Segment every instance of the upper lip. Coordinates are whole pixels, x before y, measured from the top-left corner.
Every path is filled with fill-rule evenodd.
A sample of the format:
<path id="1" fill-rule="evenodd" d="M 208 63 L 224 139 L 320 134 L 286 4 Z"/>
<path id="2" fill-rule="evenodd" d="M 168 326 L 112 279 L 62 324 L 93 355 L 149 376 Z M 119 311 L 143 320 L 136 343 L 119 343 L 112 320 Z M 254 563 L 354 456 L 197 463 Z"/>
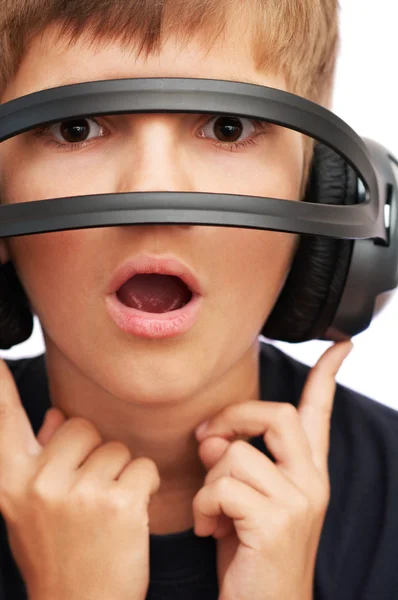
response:
<path id="1" fill-rule="evenodd" d="M 193 293 L 202 295 L 202 287 L 196 275 L 185 265 L 175 257 L 168 256 L 162 257 L 145 254 L 140 254 L 125 261 L 116 271 L 112 277 L 108 287 L 108 293 L 114 293 L 129 279 L 135 275 L 146 273 L 152 273 L 176 276 L 180 278 L 190 289 Z"/>

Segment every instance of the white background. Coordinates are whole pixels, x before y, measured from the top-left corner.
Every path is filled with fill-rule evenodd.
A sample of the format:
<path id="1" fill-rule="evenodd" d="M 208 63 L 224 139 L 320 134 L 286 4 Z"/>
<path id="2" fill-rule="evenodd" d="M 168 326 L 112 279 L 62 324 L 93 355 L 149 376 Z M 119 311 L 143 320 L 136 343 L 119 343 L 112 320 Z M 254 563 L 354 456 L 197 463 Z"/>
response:
<path id="1" fill-rule="evenodd" d="M 336 81 L 333 110 L 362 136 L 374 139 L 385 146 L 398 156 L 398 60 L 396 49 L 398 6 L 396 0 L 341 0 L 341 35 L 342 39 Z M 354 339 L 355 348 L 339 372 L 337 380 L 358 391 L 398 410 L 398 396 L 395 379 L 398 331 L 398 294 L 384 311 L 374 322 L 368 330 Z M 321 353 L 331 344 L 315 341 L 296 345 L 276 343 L 285 351 L 305 363 L 313 365 Z M 35 328 L 30 340 L 5 352 L 0 352 L 1 357 L 17 358 L 37 355 L 45 350 L 39 322 L 35 318 Z"/>

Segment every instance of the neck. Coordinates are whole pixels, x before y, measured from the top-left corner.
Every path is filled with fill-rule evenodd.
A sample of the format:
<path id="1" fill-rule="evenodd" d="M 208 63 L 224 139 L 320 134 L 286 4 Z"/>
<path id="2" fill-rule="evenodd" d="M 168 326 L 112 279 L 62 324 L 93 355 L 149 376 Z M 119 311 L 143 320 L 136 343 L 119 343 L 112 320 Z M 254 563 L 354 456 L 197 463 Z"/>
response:
<path id="1" fill-rule="evenodd" d="M 192 499 L 202 485 L 206 473 L 198 455 L 198 443 L 193 432 L 200 423 L 213 417 L 228 405 L 260 397 L 259 380 L 259 343 L 257 339 L 244 355 L 222 375 L 188 396 L 158 397 L 155 402 L 148 401 L 140 385 L 131 385 L 130 389 L 140 389 L 141 393 L 132 393 L 127 397 L 120 398 L 81 371 L 52 345 L 50 341 L 46 344 L 46 358 L 51 404 L 63 411 L 67 418 L 79 416 L 93 422 L 103 438 L 104 442 L 118 440 L 128 447 L 133 458 L 144 456 L 154 460 L 159 472 L 162 485 L 151 500 L 151 533 L 165 533 L 176 530 L 186 529 L 193 526 L 191 507 Z"/>

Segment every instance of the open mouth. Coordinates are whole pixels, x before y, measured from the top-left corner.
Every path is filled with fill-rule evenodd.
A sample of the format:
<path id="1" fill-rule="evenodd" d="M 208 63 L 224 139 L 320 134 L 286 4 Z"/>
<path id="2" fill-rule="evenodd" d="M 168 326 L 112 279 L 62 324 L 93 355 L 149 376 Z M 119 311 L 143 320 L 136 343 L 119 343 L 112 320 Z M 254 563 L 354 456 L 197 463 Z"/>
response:
<path id="1" fill-rule="evenodd" d="M 193 292 L 182 279 L 176 276 L 154 273 L 144 273 L 135 275 L 129 279 L 117 290 L 116 295 L 120 302 L 126 306 L 143 312 L 160 314 L 178 310 L 187 305 L 191 300 L 193 296 Z"/>

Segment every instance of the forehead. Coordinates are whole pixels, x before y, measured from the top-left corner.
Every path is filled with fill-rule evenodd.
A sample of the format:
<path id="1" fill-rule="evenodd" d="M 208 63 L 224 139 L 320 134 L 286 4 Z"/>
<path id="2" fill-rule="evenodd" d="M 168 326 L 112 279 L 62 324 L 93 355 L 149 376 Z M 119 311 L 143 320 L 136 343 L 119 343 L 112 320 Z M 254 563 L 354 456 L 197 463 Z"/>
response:
<path id="1" fill-rule="evenodd" d="M 226 39 L 218 40 L 207 49 L 203 38 L 193 37 L 187 42 L 181 43 L 178 39 L 171 37 L 164 42 L 160 51 L 147 56 L 139 55 L 135 48 L 125 46 L 117 41 L 109 42 L 103 45 L 93 45 L 92 40 L 84 35 L 72 44 L 68 44 L 68 39 L 59 37 L 57 28 L 49 28 L 41 36 L 34 39 L 27 50 L 16 76 L 5 91 L 1 99 L 3 103 L 27 94 L 59 86 L 90 81 L 125 78 L 158 77 L 203 78 L 237 81 L 286 89 L 284 78 L 281 74 L 266 73 L 256 70 L 249 31 L 238 36 L 230 35 Z"/>

